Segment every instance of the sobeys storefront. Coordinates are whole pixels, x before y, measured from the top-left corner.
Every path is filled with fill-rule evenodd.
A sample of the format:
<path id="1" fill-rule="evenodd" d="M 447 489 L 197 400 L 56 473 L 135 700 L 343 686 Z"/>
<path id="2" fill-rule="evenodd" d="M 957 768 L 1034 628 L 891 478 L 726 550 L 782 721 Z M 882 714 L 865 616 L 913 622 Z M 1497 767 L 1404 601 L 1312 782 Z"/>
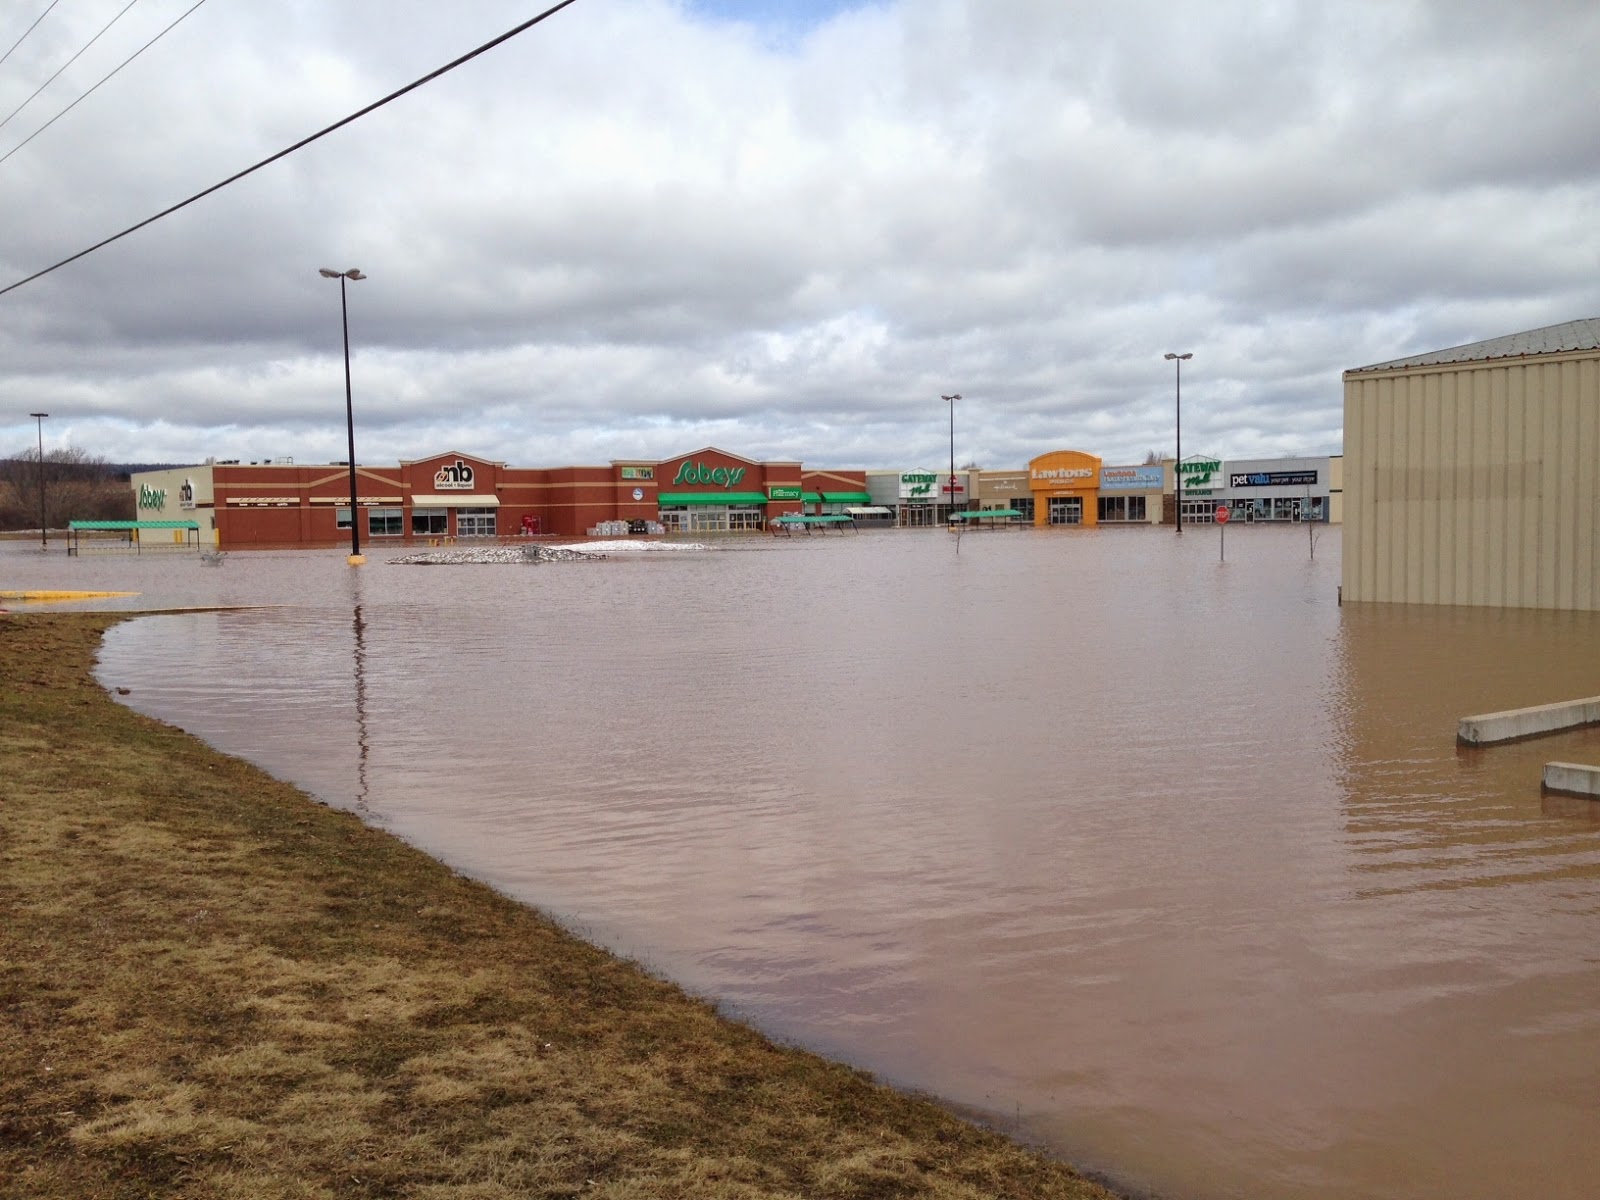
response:
<path id="1" fill-rule="evenodd" d="M 1062 450 L 1041 455 L 1030 461 L 1028 468 L 1028 485 L 1034 500 L 1033 522 L 1036 527 L 1057 526 L 1094 527 L 1098 520 L 1099 479 L 1102 459 L 1081 451 Z"/>
<path id="2" fill-rule="evenodd" d="M 799 511 L 802 492 L 799 462 L 756 463 L 710 447 L 678 459 L 666 460 L 657 466 L 653 475 L 661 490 L 657 494 L 661 522 L 668 533 L 697 533 L 748 532 L 763 530 L 769 517 Z"/>

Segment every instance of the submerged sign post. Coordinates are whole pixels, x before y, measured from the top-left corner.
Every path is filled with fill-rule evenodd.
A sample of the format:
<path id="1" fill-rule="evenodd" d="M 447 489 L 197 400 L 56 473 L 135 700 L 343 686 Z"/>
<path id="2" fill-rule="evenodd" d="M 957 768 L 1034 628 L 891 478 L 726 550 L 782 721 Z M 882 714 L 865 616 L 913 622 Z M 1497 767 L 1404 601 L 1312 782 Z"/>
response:
<path id="1" fill-rule="evenodd" d="M 1219 561 L 1225 561 L 1225 528 L 1231 516 L 1229 508 L 1225 505 L 1218 505 L 1215 510 L 1214 518 L 1219 528 Z"/>

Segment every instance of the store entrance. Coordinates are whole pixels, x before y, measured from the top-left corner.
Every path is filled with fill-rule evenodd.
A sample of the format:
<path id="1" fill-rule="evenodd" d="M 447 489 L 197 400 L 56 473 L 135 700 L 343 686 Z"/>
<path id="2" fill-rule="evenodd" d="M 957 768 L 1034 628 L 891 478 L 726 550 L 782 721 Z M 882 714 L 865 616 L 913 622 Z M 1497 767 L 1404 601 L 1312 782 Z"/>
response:
<path id="1" fill-rule="evenodd" d="M 1083 516 L 1083 502 L 1081 496 L 1069 496 L 1067 497 L 1050 497 L 1048 503 L 1048 523 L 1053 526 L 1062 525 L 1076 526 L 1082 524 Z"/>
<path id="2" fill-rule="evenodd" d="M 903 508 L 904 521 L 905 527 L 927 527 L 935 524 L 935 513 L 932 505 L 913 505 Z"/>

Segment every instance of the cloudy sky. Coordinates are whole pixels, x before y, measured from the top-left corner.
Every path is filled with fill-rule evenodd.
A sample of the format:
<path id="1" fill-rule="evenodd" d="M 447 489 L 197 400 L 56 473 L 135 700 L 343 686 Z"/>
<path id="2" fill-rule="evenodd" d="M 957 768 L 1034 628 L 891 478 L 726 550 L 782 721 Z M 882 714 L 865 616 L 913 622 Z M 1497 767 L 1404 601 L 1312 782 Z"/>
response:
<path id="1" fill-rule="evenodd" d="M 47 449 L 66 444 L 118 461 L 345 457 L 339 287 L 317 269 L 359 267 L 371 278 L 348 286 L 358 458 L 377 463 L 453 449 L 532 466 L 666 456 L 707 446 L 840 468 L 938 465 L 948 458 L 952 391 L 957 459 L 1011 468 L 1048 449 L 1083 448 L 1120 464 L 1174 447 L 1173 351 L 1192 351 L 1183 376 L 1183 450 L 1236 458 L 1340 451 L 1342 369 L 1600 313 L 1600 6 L 1591 1 L 1379 0 L 579 0 L 475 61 L 171 216 L 0 298 L 0 454 L 32 446 L 41 409 Z M 194 0 L 140 0 L 31 102 L 27 98 L 124 8 L 127 0 L 62 0 L 23 38 L 50 0 L 11 0 L 1 12 L 0 142 L 0 287 L 26 277 L 242 170 L 532 17 L 550 0 L 210 0 L 26 146 L 18 145 L 193 5 Z"/>

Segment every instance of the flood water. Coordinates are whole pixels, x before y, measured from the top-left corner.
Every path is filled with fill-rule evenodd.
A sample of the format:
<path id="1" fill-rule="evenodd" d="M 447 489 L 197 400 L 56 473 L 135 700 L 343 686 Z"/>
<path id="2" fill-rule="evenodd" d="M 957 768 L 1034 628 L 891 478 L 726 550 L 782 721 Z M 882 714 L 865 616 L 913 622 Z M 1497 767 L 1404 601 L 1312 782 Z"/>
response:
<path id="1" fill-rule="evenodd" d="M 1544 761 L 1600 762 L 1597 730 L 1471 753 L 1453 746 L 1459 716 L 1600 693 L 1600 615 L 1337 604 L 1339 533 L 1258 527 L 1229 531 L 1224 564 L 1215 529 L 966 534 L 920 531 L 738 543 L 720 551 L 640 555 L 591 564 L 416 567 L 373 561 L 352 571 L 338 553 L 235 554 L 211 569 L 189 557 L 72 559 L 11 544 L 0 551 L 0 587 L 123 587 L 143 594 L 123 605 L 279 603 L 259 611 L 147 617 L 111 631 L 100 672 L 135 704 L 371 820 L 779 1035 L 976 1109 L 1127 1187 L 1181 1200 L 1568 1197 L 1600 1195 L 1600 805 L 1540 797 Z"/>

